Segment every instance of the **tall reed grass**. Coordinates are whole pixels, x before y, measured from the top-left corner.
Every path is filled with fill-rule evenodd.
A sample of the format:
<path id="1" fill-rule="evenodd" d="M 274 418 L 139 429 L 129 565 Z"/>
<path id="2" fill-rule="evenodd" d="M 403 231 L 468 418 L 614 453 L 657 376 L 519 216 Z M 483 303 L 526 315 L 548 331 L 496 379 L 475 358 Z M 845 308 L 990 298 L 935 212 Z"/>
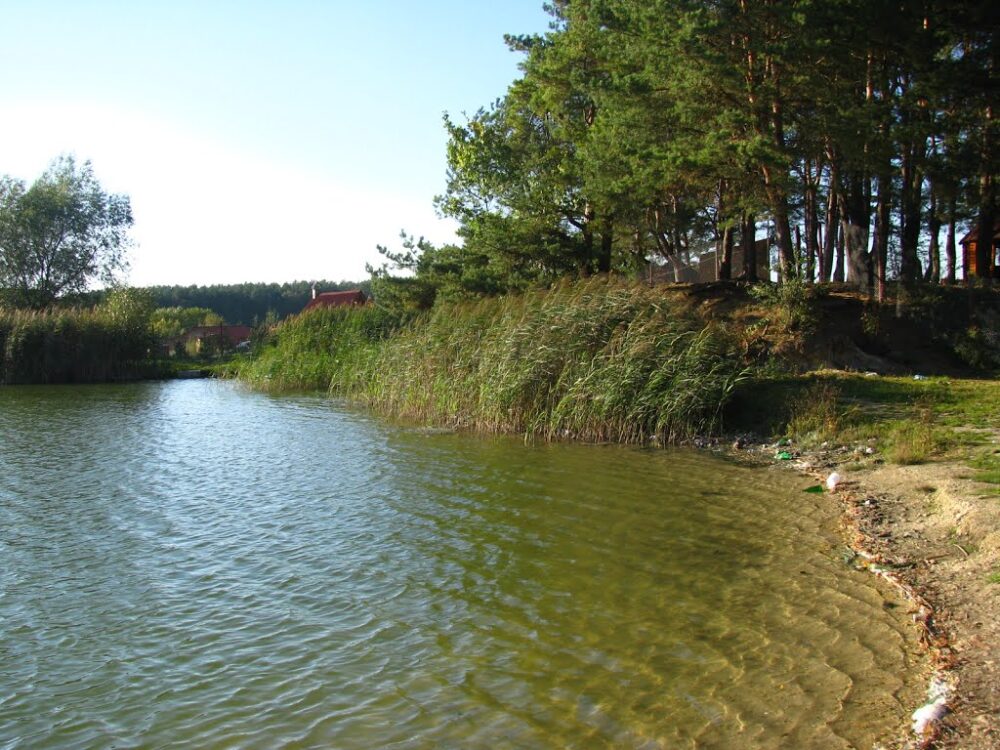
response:
<path id="1" fill-rule="evenodd" d="M 148 374 L 150 366 L 149 354 L 154 342 L 148 326 L 136 325 L 136 321 L 116 314 L 108 309 L 99 307 L 90 309 L 70 309 L 39 311 L 0 308 L 0 384 L 96 382 L 133 378 Z"/>
<path id="2" fill-rule="evenodd" d="M 343 381 L 362 376 L 372 350 L 378 347 L 384 338 L 400 328 L 404 319 L 374 305 L 353 308 L 318 308 L 288 319 L 277 327 L 256 347 L 252 357 L 236 364 L 236 375 L 258 390 L 277 392 L 323 390 L 330 388 L 333 380 Z"/>
<path id="3" fill-rule="evenodd" d="M 271 343 L 244 369 L 242 376 L 257 387 L 276 389 L 328 387 L 333 394 L 359 401 L 381 413 L 438 424 L 461 425 L 488 432 L 515 432 L 544 436 L 634 442 L 656 439 L 669 442 L 711 432 L 719 426 L 721 409 L 744 372 L 724 333 L 676 309 L 654 289 L 599 277 L 537 292 L 465 303 L 443 304 L 408 322 L 372 308 L 313 312 L 288 321 L 276 331 Z"/>

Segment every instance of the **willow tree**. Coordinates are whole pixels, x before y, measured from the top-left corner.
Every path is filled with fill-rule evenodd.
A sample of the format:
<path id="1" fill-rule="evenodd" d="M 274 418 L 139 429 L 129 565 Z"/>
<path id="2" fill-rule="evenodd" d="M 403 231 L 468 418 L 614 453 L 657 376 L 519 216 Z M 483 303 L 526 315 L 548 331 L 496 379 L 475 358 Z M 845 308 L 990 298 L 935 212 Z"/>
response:
<path id="1" fill-rule="evenodd" d="M 73 156 L 60 156 L 29 188 L 24 181 L 7 176 L 0 179 L 0 292 L 9 305 L 39 309 L 49 306 L 63 296 L 84 291 L 94 280 L 111 284 L 126 265 L 126 252 L 130 244 L 128 232 L 133 222 L 128 196 L 108 193 L 98 183 L 89 160 L 78 166 Z"/>

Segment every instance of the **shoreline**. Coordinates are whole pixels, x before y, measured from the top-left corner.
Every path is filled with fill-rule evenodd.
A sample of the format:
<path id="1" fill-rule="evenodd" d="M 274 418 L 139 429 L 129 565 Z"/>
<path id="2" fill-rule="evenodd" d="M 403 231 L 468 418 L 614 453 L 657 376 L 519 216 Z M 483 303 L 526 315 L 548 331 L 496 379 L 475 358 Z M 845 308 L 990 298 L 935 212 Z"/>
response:
<path id="1" fill-rule="evenodd" d="M 1000 557 L 1000 493 L 968 478 L 964 465 L 951 461 L 902 466 L 879 464 L 848 470 L 843 467 L 852 453 L 842 448 L 797 451 L 793 460 L 775 462 L 775 443 L 737 439 L 728 448 L 722 440 L 714 444 L 716 449 L 760 466 L 776 464 L 822 483 L 835 469 L 843 478 L 831 495 L 840 508 L 845 542 L 856 557 L 854 564 L 889 582 L 914 608 L 912 619 L 932 670 L 925 703 L 913 707 L 913 724 L 877 747 L 881 750 L 990 750 L 1000 745 L 1000 587 L 988 582 L 982 571 Z M 928 502 L 941 506 L 927 511 Z M 702 440 L 694 445 L 711 446 Z"/>

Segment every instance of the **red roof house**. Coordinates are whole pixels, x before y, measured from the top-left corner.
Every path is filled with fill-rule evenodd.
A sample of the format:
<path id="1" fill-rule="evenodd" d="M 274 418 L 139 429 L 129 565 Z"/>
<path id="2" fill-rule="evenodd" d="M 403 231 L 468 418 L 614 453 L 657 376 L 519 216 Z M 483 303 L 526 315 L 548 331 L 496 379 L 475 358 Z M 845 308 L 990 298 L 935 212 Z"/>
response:
<path id="1" fill-rule="evenodd" d="M 198 341 L 213 337 L 217 337 L 222 342 L 229 345 L 235 345 L 242 341 L 249 339 L 253 331 L 249 326 L 241 325 L 216 325 L 214 326 L 196 326 L 189 329 L 184 333 L 184 338 L 187 342 Z"/>
<path id="2" fill-rule="evenodd" d="M 316 294 L 314 290 L 314 297 L 303 307 L 303 312 L 313 309 L 323 307 L 341 307 L 358 306 L 367 304 L 368 299 L 364 291 L 360 290 L 327 292 Z"/>
<path id="3" fill-rule="evenodd" d="M 209 325 L 191 327 L 178 336 L 171 337 L 163 340 L 161 344 L 163 353 L 168 356 L 172 356 L 182 350 L 187 349 L 189 353 L 200 353 L 206 344 L 210 342 L 218 351 L 226 351 L 236 348 L 240 344 L 249 340 L 252 334 L 251 327 L 244 325 Z"/>

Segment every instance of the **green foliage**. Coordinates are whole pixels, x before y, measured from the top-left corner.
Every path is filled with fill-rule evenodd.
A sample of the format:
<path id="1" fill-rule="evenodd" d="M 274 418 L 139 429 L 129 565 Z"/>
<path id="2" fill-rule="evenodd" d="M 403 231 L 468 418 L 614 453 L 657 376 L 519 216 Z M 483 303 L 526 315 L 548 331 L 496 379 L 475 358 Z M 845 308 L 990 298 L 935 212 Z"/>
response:
<path id="1" fill-rule="evenodd" d="M 361 307 L 320 307 L 290 318 L 263 335 L 255 342 L 253 355 L 237 364 L 237 375 L 258 389 L 273 391 L 327 390 L 334 378 L 347 379 L 364 377 L 367 371 L 366 357 L 383 339 L 400 326 L 405 318 L 380 306 L 368 305 Z"/>
<path id="2" fill-rule="evenodd" d="M 1000 311 L 992 310 L 978 310 L 973 314 L 974 320 L 970 326 L 952 336 L 951 341 L 956 355 L 969 366 L 984 371 L 1000 371 Z"/>
<path id="3" fill-rule="evenodd" d="M 0 179 L 0 300 L 12 306 L 41 309 L 51 305 L 64 296 L 82 292 L 94 281 L 113 282 L 117 273 L 125 267 L 125 252 L 129 245 L 128 231 L 133 221 L 129 200 L 126 196 L 106 193 L 95 178 L 90 161 L 78 166 L 72 156 L 62 156 L 53 161 L 44 174 L 28 188 L 24 182 L 8 177 Z"/>
<path id="4" fill-rule="evenodd" d="M 463 303 L 442 303 L 407 322 L 375 307 L 299 316 L 278 328 L 270 345 L 265 347 L 242 373 L 249 382 L 264 388 L 305 388 L 327 385 L 334 394 L 362 402 L 382 413 L 436 423 L 466 425 L 483 431 L 522 432 L 552 438 L 568 437 L 636 442 L 652 439 L 674 441 L 711 431 L 719 426 L 721 409 L 743 372 L 724 335 L 676 311 L 652 289 L 595 278 L 585 283 L 559 285 L 551 290 Z"/>
<path id="5" fill-rule="evenodd" d="M 995 451 L 987 453 L 984 453 L 972 459 L 969 463 L 977 471 L 973 477 L 976 481 L 993 484 L 1000 484 L 1000 452 Z"/>
<path id="6" fill-rule="evenodd" d="M 446 114 L 448 182 L 437 209 L 458 222 L 462 246 L 444 252 L 444 274 L 429 261 L 399 291 L 424 301 L 448 284 L 520 291 L 570 275 L 632 271 L 668 261 L 678 280 L 710 250 L 728 248 L 738 225 L 743 244 L 757 237 L 757 218 L 767 219 L 783 280 L 831 281 L 836 246 L 845 248 L 835 278 L 867 290 L 876 276 L 883 294 L 886 280 L 898 276 L 908 294 L 919 280 L 937 281 L 949 273 L 940 268 L 937 239 L 943 225 L 959 226 L 977 214 L 984 227 L 997 212 L 998 120 L 990 115 L 995 95 L 996 17 L 987 4 L 934 0 L 921 4 L 860 0 L 691 3 L 672 0 L 575 0 L 545 5 L 553 20 L 547 34 L 506 37 L 509 47 L 522 54 L 521 73 L 495 101 L 461 122 Z"/>
<path id="7" fill-rule="evenodd" d="M 218 314 L 208 308 L 198 307 L 190 307 L 184 308 L 176 306 L 155 308 L 152 313 L 151 322 L 153 332 L 160 340 L 180 336 L 184 331 L 197 326 L 215 326 L 225 324 L 225 320 Z M 146 290 L 152 301 L 153 297 L 152 292 Z"/>
<path id="8" fill-rule="evenodd" d="M 368 265 L 367 269 L 371 276 L 371 292 L 381 306 L 401 313 L 430 309 L 437 300 L 456 300 L 499 293 L 510 289 L 510 281 L 502 282 L 486 256 L 477 256 L 469 250 L 451 245 L 436 247 L 422 238 L 416 240 L 404 232 L 399 233 L 403 250 L 394 251 L 384 246 L 377 246 L 378 252 L 388 260 L 378 270 Z M 392 271 L 404 271 L 406 276 L 393 276 Z"/>
<path id="9" fill-rule="evenodd" d="M 137 378 L 151 371 L 150 351 L 154 341 L 149 322 L 151 303 L 147 294 L 140 290 L 118 289 L 111 294 L 105 304 L 91 309 L 70 309 L 35 311 L 0 308 L 0 384 L 91 382 Z"/>
<path id="10" fill-rule="evenodd" d="M 151 329 L 151 318 L 153 310 L 153 303 L 152 296 L 147 290 L 125 287 L 117 287 L 110 291 L 100 309 L 112 325 L 126 334 L 129 339 L 138 336 L 149 336 Z"/>
<path id="11" fill-rule="evenodd" d="M 928 411 L 923 411 L 917 418 L 898 422 L 891 425 L 884 439 L 883 452 L 887 459 L 893 463 L 904 465 L 924 463 L 945 447 L 945 442 L 934 428 Z"/>
<path id="12" fill-rule="evenodd" d="M 767 282 L 753 285 L 749 291 L 750 295 L 772 314 L 773 320 L 791 331 L 807 332 L 815 328 L 817 321 L 817 311 L 816 300 L 822 292 L 820 288 L 806 283 L 799 279 L 791 279 L 782 284 L 774 284 Z"/>

